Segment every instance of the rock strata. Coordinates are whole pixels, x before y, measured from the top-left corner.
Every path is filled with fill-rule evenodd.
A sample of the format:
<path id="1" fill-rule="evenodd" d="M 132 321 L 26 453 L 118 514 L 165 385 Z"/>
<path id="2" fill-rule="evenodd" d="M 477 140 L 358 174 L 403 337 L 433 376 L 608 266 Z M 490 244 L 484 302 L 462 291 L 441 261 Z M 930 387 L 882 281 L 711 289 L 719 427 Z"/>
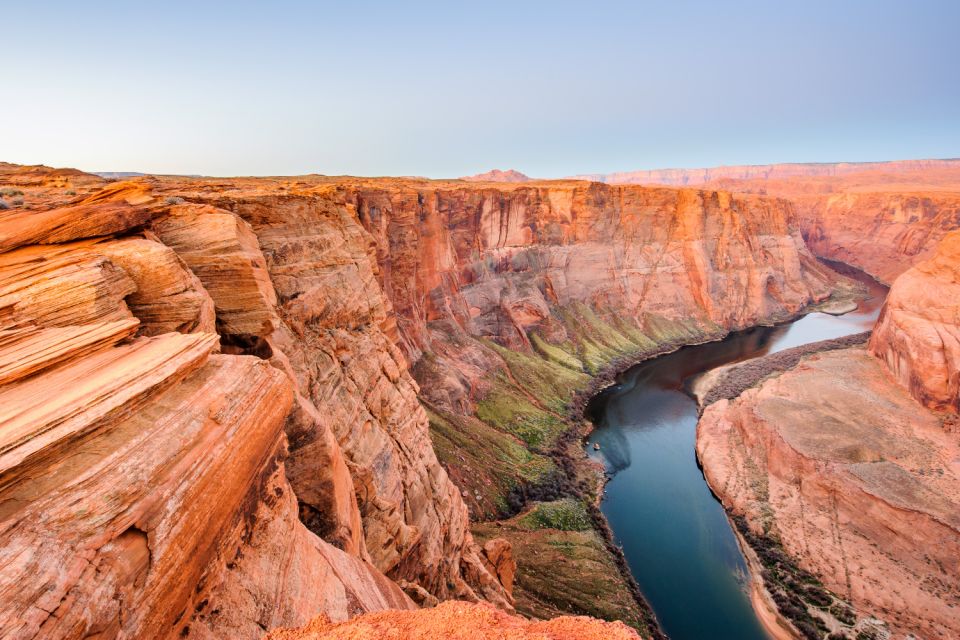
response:
<path id="1" fill-rule="evenodd" d="M 920 402 L 934 409 L 960 412 L 960 231 L 954 231 L 942 240 L 932 258 L 916 265 L 897 279 L 888 296 L 870 343 L 870 351 L 883 360 L 895 377 Z"/>

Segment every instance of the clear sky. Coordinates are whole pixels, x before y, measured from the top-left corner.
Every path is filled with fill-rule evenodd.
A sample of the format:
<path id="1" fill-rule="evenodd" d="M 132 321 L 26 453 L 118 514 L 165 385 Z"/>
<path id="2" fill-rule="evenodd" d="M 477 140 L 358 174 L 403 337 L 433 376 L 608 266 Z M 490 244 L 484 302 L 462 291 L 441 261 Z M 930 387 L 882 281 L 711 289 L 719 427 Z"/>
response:
<path id="1" fill-rule="evenodd" d="M 799 161 L 869 160 L 960 156 L 960 0 L 632 2 L 627 1 L 477 2 L 243 2 L 112 2 L 47 0 L 0 3 L 0 160 L 87 169 L 224 175 L 308 173 L 450 177 L 510 166 L 537 177 L 646 168 Z"/>

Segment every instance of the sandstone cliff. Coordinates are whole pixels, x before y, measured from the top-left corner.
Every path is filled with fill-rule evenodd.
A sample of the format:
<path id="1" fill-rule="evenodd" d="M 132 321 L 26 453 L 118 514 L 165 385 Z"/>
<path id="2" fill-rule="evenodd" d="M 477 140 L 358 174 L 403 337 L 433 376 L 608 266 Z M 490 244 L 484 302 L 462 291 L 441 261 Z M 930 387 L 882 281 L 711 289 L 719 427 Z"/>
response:
<path id="1" fill-rule="evenodd" d="M 870 343 L 870 352 L 882 359 L 900 383 L 906 387 L 918 401 L 934 409 L 960 411 L 960 229 L 949 234 L 941 241 L 933 258 L 918 264 L 899 277 L 891 289 Z"/>
<path id="2" fill-rule="evenodd" d="M 799 224 L 809 248 L 815 255 L 847 263 L 861 269 L 888 284 L 912 265 L 931 256 L 943 235 L 960 225 L 960 160 L 914 160 L 893 162 L 796 164 L 637 172 L 589 177 L 611 183 L 633 183 L 691 185 L 740 192 L 773 195 L 791 201 L 796 208 Z"/>
<path id="3" fill-rule="evenodd" d="M 956 609 L 960 604 L 960 480 L 957 405 L 960 365 L 958 268 L 960 264 L 960 232 L 952 232 L 941 243 L 933 259 L 918 264 L 895 280 L 868 348 L 844 349 L 807 356 L 785 373 L 775 374 L 731 400 L 723 399 L 706 408 L 698 426 L 697 451 L 708 482 L 737 521 L 764 568 L 762 577 L 776 604 L 811 638 L 820 630 L 881 629 L 928 638 L 951 638 L 960 634 Z"/>
<path id="4" fill-rule="evenodd" d="M 209 637 L 251 637 L 277 625 L 300 625 L 321 611 L 336 621 L 364 612 L 447 599 L 486 600 L 509 610 L 515 572 L 536 571 L 537 550 L 514 563 L 509 544 L 485 533 L 482 548 L 472 537 L 469 519 L 512 515 L 530 499 L 588 499 L 596 477 L 568 461 L 577 444 L 565 414 L 574 394 L 614 360 L 721 335 L 728 330 L 785 318 L 832 294 L 840 280 L 805 250 L 791 206 L 782 200 L 721 192 L 593 185 L 576 181 L 492 186 L 410 180 L 141 178 L 113 184 L 85 174 L 33 168 L 2 175 L 25 194 L 25 202 L 0 215 L 0 376 L 6 438 L 0 489 L 7 492 L 0 536 L 10 560 L 0 572 L 8 619 L 21 637 L 57 637 L 69 630 L 106 637 L 189 633 Z M 607 547 L 592 531 L 584 539 L 605 571 L 618 575 L 595 600 L 620 602 L 638 627 L 652 631 Z M 548 602 L 533 581 L 519 580 L 526 603 Z M 576 610 L 612 616 L 591 601 Z M 69 390 L 48 406 L 39 403 L 57 389 Z M 532 604 L 528 613 L 553 616 L 556 611 Z M 583 533 L 556 531 L 554 541 Z"/>
<path id="5" fill-rule="evenodd" d="M 941 160 L 930 159 L 926 160 L 906 160 L 882 162 L 800 163 L 786 163 L 766 165 L 747 165 L 689 169 L 659 169 L 583 175 L 577 178 L 612 184 L 660 184 L 678 186 L 689 186 L 706 184 L 722 180 L 770 180 L 791 179 L 799 183 L 811 178 L 837 177 L 868 172 L 881 172 L 890 174 L 947 169 L 952 170 L 960 168 L 960 160 L 952 159 Z"/>

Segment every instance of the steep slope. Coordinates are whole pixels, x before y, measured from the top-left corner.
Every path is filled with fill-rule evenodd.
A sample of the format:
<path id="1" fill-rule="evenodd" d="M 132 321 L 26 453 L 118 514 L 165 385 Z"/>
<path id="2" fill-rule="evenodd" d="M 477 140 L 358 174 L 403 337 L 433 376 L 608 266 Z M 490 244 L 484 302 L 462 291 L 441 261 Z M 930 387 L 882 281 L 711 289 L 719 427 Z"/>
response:
<path id="1" fill-rule="evenodd" d="M 484 600 L 510 610 L 512 584 L 522 585 L 525 613 L 547 617 L 563 610 L 623 617 L 650 636 L 656 629 L 590 511 L 598 477 L 579 461 L 578 423 L 566 417 L 598 372 L 685 343 L 715 338 L 732 329 L 790 317 L 847 286 L 806 252 L 788 202 L 722 192 L 594 185 L 578 182 L 503 184 L 322 178 L 233 179 L 151 178 L 108 184 L 70 174 L 85 193 L 75 196 L 73 183 L 33 182 L 32 171 L 5 174 L 27 202 L 0 218 L 0 377 L 12 425 L 7 487 L 12 518 L 0 532 L 4 550 L 33 562 L 1 576 L 24 638 L 59 633 L 59 623 L 108 637 L 134 637 L 161 628 L 208 637 L 251 637 L 277 625 L 300 625 L 319 612 L 339 621 L 360 613 L 449 599 Z M 514 559 L 510 544 L 485 530 L 482 547 L 472 538 L 470 517 L 512 516 L 525 506 L 540 514 L 567 503 L 586 514 L 587 529 L 534 536 L 519 525 L 509 529 L 528 556 Z M 540 546 L 578 543 L 611 579 L 598 581 L 594 599 L 556 593 L 575 584 L 577 562 L 557 581 L 538 581 Z M 31 611 L 30 594 L 47 588 L 46 574 L 67 556 L 91 562 L 50 580 L 53 602 Z M 90 487 L 113 487 L 118 500 L 86 508 Z M 61 413 L 40 412 L 38 400 L 55 388 L 73 389 L 51 406 Z M 34 493 L 42 474 L 52 474 L 49 496 Z"/>
<path id="2" fill-rule="evenodd" d="M 918 264 L 899 277 L 892 288 L 870 343 L 870 352 L 882 359 L 900 383 L 906 387 L 917 400 L 933 409 L 960 411 L 960 229 L 949 234 L 941 241 L 933 258 Z"/>
<path id="3" fill-rule="evenodd" d="M 819 163 L 636 172 L 591 177 L 612 183 L 687 184 L 730 191 L 771 195 L 790 200 L 796 208 L 799 223 L 810 250 L 818 256 L 851 264 L 888 284 L 909 267 L 930 257 L 944 234 L 960 226 L 960 160 L 914 160 L 870 163 Z"/>
<path id="4" fill-rule="evenodd" d="M 867 349 L 844 349 L 807 356 L 790 370 L 769 377 L 732 400 L 720 400 L 706 409 L 698 426 L 697 450 L 707 481 L 733 516 L 764 568 L 763 578 L 776 603 L 808 637 L 819 637 L 816 627 L 844 630 L 856 621 L 858 631 L 882 630 L 928 638 L 950 638 L 960 634 L 956 609 L 960 601 L 960 479 L 956 380 L 960 377 L 957 332 L 960 325 L 960 296 L 955 292 L 960 255 L 955 231 L 942 241 L 935 257 L 909 270 L 895 281 Z"/>

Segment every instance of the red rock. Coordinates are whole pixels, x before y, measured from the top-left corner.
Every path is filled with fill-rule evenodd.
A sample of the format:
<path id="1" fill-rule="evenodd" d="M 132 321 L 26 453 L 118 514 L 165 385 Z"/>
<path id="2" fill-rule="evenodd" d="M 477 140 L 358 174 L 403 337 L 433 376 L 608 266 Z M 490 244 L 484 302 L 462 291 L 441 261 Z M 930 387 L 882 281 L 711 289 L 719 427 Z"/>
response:
<path id="1" fill-rule="evenodd" d="M 870 342 L 870 350 L 883 361 L 901 384 L 907 388 L 918 401 L 934 409 L 960 412 L 960 231 L 954 231 L 942 239 L 933 258 L 918 264 L 898 277 L 890 291 Z"/>
<path id="2" fill-rule="evenodd" d="M 513 169 L 504 170 L 494 169 L 487 172 L 461 178 L 461 180 L 472 182 L 506 182 L 510 183 L 523 182 L 529 182 L 531 178 Z"/>
<path id="3" fill-rule="evenodd" d="M 560 617 L 552 620 L 535 622 L 520 617 L 508 615 L 488 605 L 457 602 L 446 602 L 435 608 L 408 613 L 388 612 L 365 615 L 345 623 L 332 623 L 321 616 L 302 629 L 278 629 L 267 636 L 267 640 L 376 640 L 387 637 L 402 638 L 406 640 L 425 640 L 439 638 L 450 640 L 474 640 L 480 638 L 496 638 L 500 640 L 628 640 L 640 638 L 636 632 L 619 622 L 604 622 L 584 617 Z"/>
<path id="4" fill-rule="evenodd" d="M 276 297 L 257 238 L 248 224 L 231 213 L 211 207 L 192 205 L 178 205 L 170 208 L 168 214 L 154 222 L 151 227 L 163 243 L 175 250 L 202 282 L 215 302 L 217 325 L 220 333 L 256 336 L 266 336 L 273 332 L 277 322 L 275 313 Z"/>
<path id="5" fill-rule="evenodd" d="M 156 202 L 146 181 L 111 184 L 93 194 L 64 206 L 34 210 L 12 209 L 0 212 L 0 251 L 5 251 L 28 244 L 60 243 L 83 238 L 108 235 L 125 231 L 148 221 L 156 211 L 150 206 Z"/>
<path id="6" fill-rule="evenodd" d="M 960 472 L 957 466 L 960 442 L 942 429 L 940 417 L 921 407 L 889 376 L 883 364 L 863 349 L 844 349 L 806 357 L 795 369 L 771 378 L 732 401 L 722 400 L 706 408 L 697 429 L 697 453 L 707 480 L 728 511 L 745 516 L 751 528 L 779 540 L 789 555 L 837 594 L 850 602 L 858 613 L 883 619 L 897 634 L 945 638 L 960 635 L 960 621 L 954 612 L 960 601 Z"/>

